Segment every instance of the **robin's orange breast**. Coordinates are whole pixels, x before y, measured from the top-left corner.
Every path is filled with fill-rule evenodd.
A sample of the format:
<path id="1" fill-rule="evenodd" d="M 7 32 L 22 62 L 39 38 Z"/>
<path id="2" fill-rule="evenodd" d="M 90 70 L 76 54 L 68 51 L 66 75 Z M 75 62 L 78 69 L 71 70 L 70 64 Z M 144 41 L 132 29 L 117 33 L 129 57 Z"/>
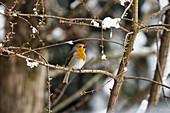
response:
<path id="1" fill-rule="evenodd" d="M 85 49 L 83 48 L 78 48 L 77 51 L 77 55 L 78 59 L 81 59 L 85 61 L 86 60 L 86 56 Z"/>

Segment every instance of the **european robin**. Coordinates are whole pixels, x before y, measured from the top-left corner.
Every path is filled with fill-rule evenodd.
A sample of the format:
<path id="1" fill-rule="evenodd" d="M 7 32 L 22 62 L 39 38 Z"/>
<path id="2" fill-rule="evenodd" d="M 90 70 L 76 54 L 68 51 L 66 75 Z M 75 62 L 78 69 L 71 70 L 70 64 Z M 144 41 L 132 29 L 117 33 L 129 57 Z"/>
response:
<path id="1" fill-rule="evenodd" d="M 66 73 L 64 79 L 63 78 L 63 83 L 66 83 L 67 85 L 69 77 L 71 69 L 81 69 L 85 63 L 86 59 L 85 46 L 84 44 L 76 44 L 69 53 L 65 63 L 65 67 L 68 67 L 69 69 Z"/>

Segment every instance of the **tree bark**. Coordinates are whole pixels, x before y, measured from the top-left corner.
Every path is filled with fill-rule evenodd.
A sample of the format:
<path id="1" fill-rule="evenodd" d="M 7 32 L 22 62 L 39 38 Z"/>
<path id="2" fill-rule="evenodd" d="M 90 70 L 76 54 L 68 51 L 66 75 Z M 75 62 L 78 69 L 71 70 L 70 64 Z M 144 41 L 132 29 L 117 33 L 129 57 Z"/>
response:
<path id="1" fill-rule="evenodd" d="M 168 52 L 170 40 L 170 32 L 168 31 L 164 31 L 163 35 L 161 39 L 161 44 L 160 46 L 158 59 L 155 72 L 154 75 L 154 80 L 160 82 L 160 83 L 162 82 L 162 78 L 164 73 L 164 70 L 166 65 Z M 160 97 L 160 92 L 161 86 L 156 84 L 152 84 L 150 92 L 149 105 L 149 106 L 153 106 L 157 105 L 158 102 Z M 165 22 L 166 24 L 170 24 L 170 11 L 169 9 L 166 13 L 166 18 Z"/>
<path id="2" fill-rule="evenodd" d="M 0 58 L 0 63 L 1 61 L 0 68 L 0 73 L 1 71 L 0 78 L 0 113 L 41 113 L 43 109 L 44 105 L 44 97 L 45 85 L 46 75 L 46 71 L 45 67 L 41 66 L 39 66 L 32 72 L 31 73 L 32 69 L 27 69 L 30 67 L 26 67 L 26 65 L 25 60 L 19 59 L 16 57 L 14 56 L 9 58 L 1 57 Z"/>
<path id="3" fill-rule="evenodd" d="M 117 73 L 117 77 L 114 84 L 112 90 L 111 88 L 111 92 L 108 105 L 107 109 L 107 113 L 114 113 L 115 108 L 116 104 L 121 88 L 123 81 L 124 68 L 127 67 L 129 58 L 132 50 L 133 50 L 133 47 L 136 36 L 138 32 L 138 24 L 137 26 L 138 20 L 138 0 L 133 0 L 132 11 L 132 20 L 133 18 L 132 26 L 132 30 L 133 34 L 130 35 L 127 39 L 125 50 L 124 55 L 123 53 L 123 57 L 122 59 Z"/>
<path id="4" fill-rule="evenodd" d="M 6 57 L 4 56 L 0 56 L 0 109 L 0 113 L 42 113 L 44 108 L 44 97 L 46 85 L 46 80 L 47 76 L 46 71 L 46 67 L 40 66 L 40 65 L 37 67 L 32 69 L 28 67 L 27 68 L 26 61 L 15 56 Z M 10 22 L 17 23 L 14 27 L 14 30 L 15 34 L 11 36 L 13 37 L 10 41 L 5 44 L 5 46 L 13 46 L 20 47 L 23 43 L 28 41 L 30 37 L 30 33 L 32 32 L 30 28 L 30 25 L 21 19 L 20 20 L 17 16 L 16 18 L 10 17 L 6 17 L 6 26 L 5 24 L 6 33 L 10 32 L 11 30 L 10 26 Z M 16 5 L 15 10 L 23 12 L 32 13 L 32 10 L 36 1 L 26 0 L 18 0 L 19 4 Z M 3 3 L 9 8 L 13 7 L 13 2 L 10 0 L 6 0 Z M 45 57 L 47 58 L 48 54 L 44 49 L 41 53 Z M 33 20 L 29 19 L 29 20 L 34 26 L 38 20 L 37 18 L 37 21 Z M 40 44 L 38 43 L 40 42 L 36 41 L 30 45 L 34 46 Z M 30 57 L 34 56 L 33 54 L 29 54 Z"/>

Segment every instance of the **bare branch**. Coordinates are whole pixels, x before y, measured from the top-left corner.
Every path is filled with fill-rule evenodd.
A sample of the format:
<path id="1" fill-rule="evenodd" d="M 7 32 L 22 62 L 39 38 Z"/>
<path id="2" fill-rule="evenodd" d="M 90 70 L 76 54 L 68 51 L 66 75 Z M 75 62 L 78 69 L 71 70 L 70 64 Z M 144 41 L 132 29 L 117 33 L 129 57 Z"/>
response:
<path id="1" fill-rule="evenodd" d="M 135 23 L 138 23 L 138 0 L 134 0 L 133 2 L 132 9 L 132 18 L 134 22 L 132 24 L 132 30 L 133 34 L 128 37 L 127 40 L 124 53 L 123 56 L 122 60 L 121 58 L 121 63 L 120 63 L 117 75 L 119 75 L 115 81 L 113 88 L 111 90 L 111 94 L 109 100 L 108 106 L 107 109 L 107 113 L 113 113 L 115 109 L 116 104 L 119 94 L 123 81 L 123 76 L 124 72 L 123 74 L 119 74 L 121 73 L 125 70 L 123 69 L 127 67 L 129 58 L 132 50 L 133 50 L 133 46 L 136 36 L 138 32 L 138 24 Z"/>
<path id="2" fill-rule="evenodd" d="M 159 15 L 163 14 L 168 10 L 170 9 L 170 6 L 167 6 L 161 10 L 157 11 L 159 12 L 154 13 L 143 21 L 141 24 L 143 25 L 150 20 L 155 17 Z"/>
<path id="3" fill-rule="evenodd" d="M 148 78 L 142 77 L 129 76 L 125 76 L 124 78 L 125 80 L 128 79 L 126 80 L 130 79 L 141 80 L 145 81 L 159 85 L 164 87 L 170 89 L 170 87 L 166 85 L 165 85 L 162 83 Z"/>
<path id="4" fill-rule="evenodd" d="M 10 54 L 13 55 L 17 55 L 15 56 L 19 57 L 23 59 L 27 59 L 27 60 L 39 63 L 39 64 L 47 67 L 56 69 L 61 70 L 67 71 L 70 69 L 67 68 L 56 65 L 56 66 L 49 64 L 47 64 L 47 63 L 36 60 L 22 55 L 9 50 L 2 48 L 1 47 L 1 51 L 4 52 L 8 53 L 10 56 Z M 80 70 L 82 71 L 76 70 L 71 70 L 71 72 L 78 73 L 93 73 L 104 74 L 104 75 L 113 79 L 115 79 L 115 76 L 111 73 L 107 72 L 109 71 L 99 70 Z"/>

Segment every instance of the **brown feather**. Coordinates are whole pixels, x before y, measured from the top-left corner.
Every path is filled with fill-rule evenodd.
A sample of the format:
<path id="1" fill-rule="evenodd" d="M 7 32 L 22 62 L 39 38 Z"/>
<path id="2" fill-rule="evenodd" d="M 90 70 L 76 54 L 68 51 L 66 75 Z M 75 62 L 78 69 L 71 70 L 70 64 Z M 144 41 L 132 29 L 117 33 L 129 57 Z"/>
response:
<path id="1" fill-rule="evenodd" d="M 69 66 L 68 65 L 68 64 L 73 56 L 73 55 L 76 50 L 71 50 L 69 53 L 65 62 L 65 67 Z"/>

